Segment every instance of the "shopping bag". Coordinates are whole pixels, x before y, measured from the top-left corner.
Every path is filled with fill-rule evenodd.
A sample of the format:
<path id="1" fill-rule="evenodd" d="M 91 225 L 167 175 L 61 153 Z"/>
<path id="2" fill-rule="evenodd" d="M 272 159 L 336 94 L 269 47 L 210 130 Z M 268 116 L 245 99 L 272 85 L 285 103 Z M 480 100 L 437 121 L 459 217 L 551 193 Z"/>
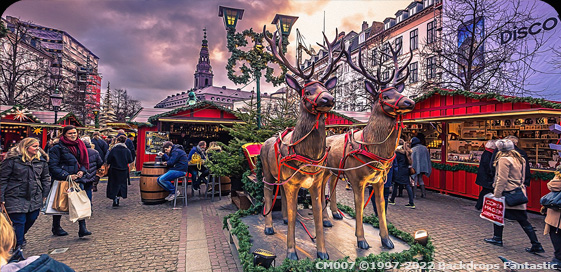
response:
<path id="1" fill-rule="evenodd" d="M 85 190 L 81 189 L 75 181 L 71 181 L 69 184 L 68 194 L 69 210 L 69 217 L 70 221 L 75 222 L 79 220 L 86 219 L 90 218 L 91 214 L 91 203 L 87 195 Z"/>
<path id="2" fill-rule="evenodd" d="M 100 178 L 103 177 L 107 176 L 109 169 L 109 165 L 105 164 L 103 164 L 97 171 L 96 175 L 100 177 Z"/>
<path id="3" fill-rule="evenodd" d="M 67 191 L 69 187 L 69 183 L 68 180 L 66 181 L 59 181 L 59 182 L 54 199 L 52 206 L 52 208 L 58 211 L 68 212 L 68 196 Z M 67 176 L 70 177 L 70 175 Z"/>
<path id="4" fill-rule="evenodd" d="M 54 209 L 53 208 L 54 199 L 57 191 L 59 182 L 58 180 L 54 180 L 51 186 L 51 188 L 46 200 L 41 211 L 43 214 L 48 215 L 64 215 L 68 214 L 68 211 L 64 212 L 65 211 L 58 211 Z"/>
<path id="5" fill-rule="evenodd" d="M 482 218 L 490 221 L 500 226 L 504 226 L 505 202 L 505 197 L 496 198 L 493 194 L 490 193 L 486 195 L 485 194 L 484 198 L 482 210 L 480 216 Z"/>

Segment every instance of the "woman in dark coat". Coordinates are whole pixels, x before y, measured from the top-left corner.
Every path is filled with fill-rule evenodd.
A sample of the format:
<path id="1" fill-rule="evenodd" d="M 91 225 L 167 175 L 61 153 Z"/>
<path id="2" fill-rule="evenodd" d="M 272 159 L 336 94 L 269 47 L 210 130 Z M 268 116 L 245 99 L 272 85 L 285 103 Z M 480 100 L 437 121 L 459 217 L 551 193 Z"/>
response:
<path id="1" fill-rule="evenodd" d="M 399 144 L 401 144 L 397 147 L 395 160 L 397 161 L 397 171 L 393 173 L 393 184 L 394 186 L 391 198 L 388 203 L 391 205 L 395 205 L 395 199 L 397 192 L 397 185 L 400 184 L 404 185 L 409 197 L 409 203 L 404 206 L 415 209 L 412 190 L 410 182 L 409 168 L 411 164 L 411 151 L 402 139 L 400 139 Z"/>
<path id="2" fill-rule="evenodd" d="M 34 223 L 38 216 L 44 199 L 48 196 L 51 183 L 48 166 L 48 155 L 40 148 L 38 140 L 34 138 L 25 138 L 15 147 L 9 150 L 5 160 L 0 164 L 0 200 L 5 207 L 13 224 L 17 239 L 16 246 L 22 248 L 25 244 L 25 240 L 24 236 Z"/>
<path id="3" fill-rule="evenodd" d="M 78 183 L 81 188 L 84 189 L 84 183 L 83 176 L 86 174 L 89 167 L 89 159 L 87 149 L 84 143 L 78 138 L 76 127 L 69 125 L 63 128 L 62 135 L 49 151 L 49 169 L 52 179 L 64 181 L 68 176 Z M 52 231 L 54 236 L 64 236 L 69 234 L 60 227 L 61 215 L 53 215 L 53 220 Z M 91 234 L 86 227 L 86 221 L 85 220 L 79 220 L 79 230 L 78 235 L 80 238 Z"/>
<path id="4" fill-rule="evenodd" d="M 109 167 L 107 191 L 106 195 L 108 198 L 113 200 L 113 207 L 119 207 L 119 197 L 127 198 L 127 183 L 129 176 L 129 171 L 128 164 L 133 162 L 131 153 L 125 144 L 127 138 L 123 134 L 117 138 L 117 142 L 109 152 L 106 161 Z"/>
<path id="5" fill-rule="evenodd" d="M 95 146 L 91 143 L 91 139 L 86 136 L 81 139 L 84 143 L 87 148 L 88 155 L 89 159 L 89 168 L 86 173 L 83 177 L 84 184 L 84 188 L 93 206 L 92 197 L 92 192 L 93 184 L 96 179 L 97 175 L 97 171 L 103 164 L 103 160 L 99 153 L 95 148 Z"/>
<path id="6" fill-rule="evenodd" d="M 491 161 L 492 155 L 495 149 L 496 149 L 495 140 L 489 140 L 485 145 L 485 150 L 482 154 L 480 160 L 478 171 L 475 183 L 482 187 L 477 201 L 475 207 L 477 210 L 481 210 L 483 205 L 483 200 L 485 195 L 493 192 L 494 175 L 491 169 Z"/>

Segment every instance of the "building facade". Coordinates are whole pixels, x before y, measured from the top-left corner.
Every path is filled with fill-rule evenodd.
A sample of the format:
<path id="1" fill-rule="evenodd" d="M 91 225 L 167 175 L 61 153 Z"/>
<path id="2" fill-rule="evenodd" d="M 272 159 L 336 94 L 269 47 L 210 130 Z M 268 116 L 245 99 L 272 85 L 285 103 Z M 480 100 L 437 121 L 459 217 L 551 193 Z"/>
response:
<path id="1" fill-rule="evenodd" d="M 51 65 L 53 69 L 51 77 L 51 90 L 57 88 L 63 93 L 64 99 L 63 105 L 70 111 L 75 113 L 82 122 L 87 123 L 94 118 L 92 111 L 99 108 L 100 104 L 100 98 L 101 76 L 98 70 L 98 64 L 99 58 L 85 46 L 65 31 L 20 21 L 17 17 L 6 16 L 7 25 L 23 24 L 27 29 L 28 34 L 41 42 L 41 46 L 48 52 L 54 55 L 54 59 Z"/>
<path id="2" fill-rule="evenodd" d="M 194 92 L 197 101 L 210 101 L 217 105 L 230 109 L 234 109 L 234 102 L 240 100 L 247 100 L 257 95 L 252 91 L 250 92 L 239 89 L 231 89 L 224 86 L 213 86 L 213 76 L 212 67 L 210 63 L 210 56 L 208 46 L 208 42 L 206 39 L 206 29 L 204 29 L 204 38 L 203 38 L 198 62 L 194 76 L 194 88 L 167 97 L 155 105 L 154 108 L 175 108 L 187 105 L 189 98 L 189 93 Z M 268 97 L 267 93 L 262 94 L 262 98 Z"/>

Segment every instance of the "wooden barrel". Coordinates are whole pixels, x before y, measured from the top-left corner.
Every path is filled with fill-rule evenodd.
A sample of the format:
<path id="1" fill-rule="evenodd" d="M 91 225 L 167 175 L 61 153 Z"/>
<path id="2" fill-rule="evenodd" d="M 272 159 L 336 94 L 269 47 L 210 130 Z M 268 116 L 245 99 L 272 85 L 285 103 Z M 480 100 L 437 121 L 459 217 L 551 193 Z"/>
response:
<path id="1" fill-rule="evenodd" d="M 166 202 L 165 198 L 170 194 L 157 184 L 157 178 L 167 172 L 166 166 L 152 162 L 144 162 L 142 170 L 140 177 L 140 185 L 141 199 L 144 204 L 158 204 Z"/>
<path id="2" fill-rule="evenodd" d="M 221 190 L 221 195 L 224 196 L 230 194 L 231 188 L 231 181 L 229 177 L 225 176 L 221 177 L 220 176 Z"/>

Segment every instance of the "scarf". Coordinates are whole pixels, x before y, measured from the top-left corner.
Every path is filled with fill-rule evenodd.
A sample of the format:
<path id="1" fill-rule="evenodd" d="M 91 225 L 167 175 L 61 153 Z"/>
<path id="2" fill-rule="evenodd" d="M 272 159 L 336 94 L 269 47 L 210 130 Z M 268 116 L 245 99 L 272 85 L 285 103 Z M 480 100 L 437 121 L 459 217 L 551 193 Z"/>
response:
<path id="1" fill-rule="evenodd" d="M 63 136 L 61 138 L 60 136 L 60 141 L 66 146 L 78 161 L 79 167 L 83 166 L 87 169 L 89 169 L 89 159 L 87 149 L 85 145 L 80 139 L 76 139 L 75 141 L 71 141 Z M 80 156 L 78 156 L 78 155 L 78 150 L 80 154 Z"/>

